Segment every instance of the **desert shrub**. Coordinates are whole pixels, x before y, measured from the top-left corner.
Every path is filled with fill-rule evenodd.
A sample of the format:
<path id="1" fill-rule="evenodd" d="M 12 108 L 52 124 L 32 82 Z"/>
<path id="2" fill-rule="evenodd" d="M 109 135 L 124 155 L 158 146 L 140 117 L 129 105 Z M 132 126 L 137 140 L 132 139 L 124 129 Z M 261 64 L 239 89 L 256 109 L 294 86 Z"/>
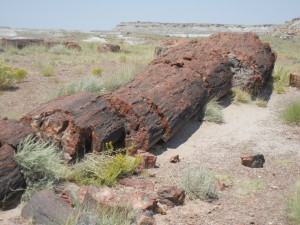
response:
<path id="1" fill-rule="evenodd" d="M 71 50 L 70 50 L 63 45 L 61 44 L 57 44 L 59 45 L 56 45 L 52 47 L 48 50 L 49 53 L 58 54 L 64 54 L 69 55 L 71 54 Z"/>
<path id="2" fill-rule="evenodd" d="M 123 55 L 119 57 L 120 62 L 125 62 L 123 63 L 127 62 L 127 57 L 124 55 Z"/>
<path id="3" fill-rule="evenodd" d="M 85 159 L 81 162 L 78 163 L 73 166 L 73 170 L 69 177 L 70 180 L 80 185 L 86 185 L 90 184 L 101 185 L 110 185 L 114 184 L 116 180 L 120 177 L 132 175 L 137 168 L 141 161 L 141 157 L 137 155 L 131 156 L 125 154 L 119 153 L 112 155 L 106 151 L 102 153 L 86 155 Z"/>
<path id="4" fill-rule="evenodd" d="M 105 206 L 100 204 L 96 204 L 92 201 L 88 201 L 80 205 L 78 211 L 76 218 L 68 222 L 66 225 L 88 225 L 86 224 L 93 225 L 117 225 L 121 224 L 128 225 L 132 224 L 134 215 L 131 209 L 123 207 L 116 207 Z"/>
<path id="5" fill-rule="evenodd" d="M 205 108 L 204 116 L 204 120 L 215 123 L 220 124 L 224 122 L 224 116 L 222 111 L 223 107 L 221 105 L 217 104 L 219 103 L 215 100 L 208 102 Z"/>
<path id="6" fill-rule="evenodd" d="M 287 214 L 291 224 L 296 224 L 294 225 L 300 224 L 300 188 L 298 184 L 294 192 L 287 201 L 287 208 L 286 206 Z"/>
<path id="7" fill-rule="evenodd" d="M 267 101 L 261 98 L 257 98 L 256 101 L 256 105 L 260 107 L 267 107 L 267 103 L 269 103 Z"/>
<path id="8" fill-rule="evenodd" d="M 101 75 L 103 71 L 104 70 L 100 67 L 94 67 L 93 69 L 92 67 L 91 73 L 94 75 Z"/>
<path id="9" fill-rule="evenodd" d="M 294 123 L 299 124 L 300 122 L 300 101 L 294 101 L 287 105 L 285 109 L 281 111 L 280 116 L 285 122 L 290 123 Z"/>
<path id="10" fill-rule="evenodd" d="M 52 66 L 48 65 L 45 65 L 41 67 L 41 73 L 45 76 L 52 76 L 56 73 L 55 72 Z"/>
<path id="11" fill-rule="evenodd" d="M 11 65 L 2 63 L 0 63 L 0 90 L 1 90 L 12 85 L 13 81 L 14 81 L 15 77 L 14 71 Z"/>
<path id="12" fill-rule="evenodd" d="M 183 182 L 185 191 L 186 191 L 190 199 L 194 199 L 198 198 L 202 200 L 212 199 L 218 197 L 216 187 L 216 181 L 214 175 L 203 167 L 197 168 L 192 167 L 188 167 L 184 175 L 184 180 Z"/>
<path id="13" fill-rule="evenodd" d="M 27 71 L 24 69 L 16 69 L 14 72 L 14 76 L 17 81 L 23 81 L 25 78 L 27 74 Z"/>
<path id="14" fill-rule="evenodd" d="M 55 183 L 59 181 L 64 175 L 66 171 L 66 168 L 63 164 L 60 151 L 57 145 L 52 142 L 39 140 L 31 136 L 28 136 L 18 145 L 17 152 L 15 156 L 15 159 L 21 167 L 21 170 L 25 177 L 27 186 L 26 191 L 23 196 L 23 200 L 28 200 L 31 195 L 40 190 L 47 189 L 52 189 Z"/>
<path id="15" fill-rule="evenodd" d="M 231 90 L 233 94 L 234 98 L 234 102 L 238 102 L 247 103 L 251 101 L 251 94 L 245 91 L 238 87 L 233 87 Z"/>
<path id="16" fill-rule="evenodd" d="M 281 66 L 274 68 L 273 78 L 274 80 L 273 89 L 276 93 L 281 94 L 285 93 L 286 91 L 286 87 L 290 86 L 289 85 L 289 72 L 286 70 Z"/>
<path id="17" fill-rule="evenodd" d="M 57 91 L 56 96 L 61 96 L 73 94 L 81 91 L 93 93 L 100 94 L 106 91 L 102 79 L 99 77 L 94 75 L 90 75 L 81 80 L 77 81 L 74 81 L 61 88 Z"/>
<path id="18" fill-rule="evenodd" d="M 9 87 L 13 84 L 14 81 L 21 81 L 26 77 L 27 73 L 27 71 L 23 69 L 16 69 L 11 66 L 13 65 L 2 63 L 0 61 L 0 90 Z"/>

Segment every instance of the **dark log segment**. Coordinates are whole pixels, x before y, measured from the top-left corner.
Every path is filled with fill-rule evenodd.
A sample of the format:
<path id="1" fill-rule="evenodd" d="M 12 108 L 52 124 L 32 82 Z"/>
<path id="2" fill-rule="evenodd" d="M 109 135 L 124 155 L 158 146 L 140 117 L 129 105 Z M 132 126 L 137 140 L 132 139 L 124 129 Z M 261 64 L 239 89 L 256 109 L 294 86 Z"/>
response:
<path id="1" fill-rule="evenodd" d="M 261 90 L 266 80 L 271 76 L 276 58 L 276 53 L 272 51 L 270 46 L 268 43 L 264 43 L 259 40 L 258 36 L 254 33 L 237 34 L 233 33 L 219 33 L 211 35 L 208 39 L 202 41 L 206 49 L 210 49 L 211 52 L 218 52 L 224 56 L 228 57 L 228 58 L 231 63 L 231 69 L 233 73 L 232 86 L 238 86 L 247 91 L 254 94 L 258 94 Z"/>
<path id="2" fill-rule="evenodd" d="M 0 209 L 5 210 L 15 207 L 20 201 L 22 194 L 25 189 L 25 180 L 22 174 L 19 166 L 14 159 L 15 149 L 8 144 L 0 145 Z"/>
<path id="3" fill-rule="evenodd" d="M 54 139 L 60 144 L 64 151 L 64 158 L 69 161 L 91 150 L 98 151 L 104 148 L 105 143 L 111 141 L 115 143 L 123 144 L 125 137 L 124 120 L 110 105 L 107 99 L 110 95 L 104 96 L 97 96 L 93 94 L 83 92 L 54 100 L 34 111 L 22 119 L 22 121 L 30 123 L 39 137 L 46 139 Z"/>
<path id="4" fill-rule="evenodd" d="M 20 122 L 15 120 L 3 119 L 1 120 L 0 121 L 0 145 L 4 145 L 5 144 L 9 145 L 15 149 L 17 149 L 18 144 L 25 138 L 30 135 L 34 134 L 34 131 L 28 123 Z"/>

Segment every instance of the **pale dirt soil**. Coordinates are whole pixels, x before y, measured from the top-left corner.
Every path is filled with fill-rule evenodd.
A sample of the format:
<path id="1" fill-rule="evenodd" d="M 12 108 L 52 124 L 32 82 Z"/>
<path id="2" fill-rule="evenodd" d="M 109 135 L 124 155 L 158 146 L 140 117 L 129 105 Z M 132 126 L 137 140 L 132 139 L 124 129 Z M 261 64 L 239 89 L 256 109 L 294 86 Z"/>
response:
<path id="1" fill-rule="evenodd" d="M 187 199 L 184 205 L 176 207 L 168 211 L 166 215 L 154 215 L 158 225 L 184 225 L 188 224 L 195 225 L 222 225 L 255 224 L 262 225 L 266 224 L 281 225 L 288 224 L 285 211 L 285 202 L 293 187 L 299 178 L 300 170 L 299 162 L 300 152 L 300 126 L 285 125 L 278 117 L 278 112 L 289 102 L 296 99 L 300 100 L 300 89 L 290 88 L 288 92 L 282 95 L 272 94 L 266 108 L 260 108 L 253 102 L 249 104 L 229 104 L 225 101 L 223 110 L 225 118 L 225 123 L 220 125 L 208 122 L 200 122 L 197 117 L 191 119 L 185 126 L 181 128 L 169 142 L 157 144 L 150 151 L 158 156 L 157 161 L 158 168 L 151 169 L 150 172 L 156 175 L 150 179 L 157 183 L 180 185 L 181 178 L 187 166 L 202 166 L 223 177 L 228 177 L 222 181 L 229 186 L 223 191 L 219 191 L 219 199 L 209 202 Z M 17 66 L 32 71 L 23 83 L 18 84 L 17 89 L 10 91 L 5 91 L 0 94 L 0 116 L 18 119 L 38 106 L 50 95 L 56 90 L 58 85 L 53 78 L 58 78 L 63 83 L 73 79 L 79 79 L 80 75 L 74 74 L 70 68 L 58 68 L 55 76 L 47 77 L 35 73 L 39 69 L 26 67 L 26 62 L 20 62 Z M 253 169 L 242 166 L 240 162 L 240 153 L 259 153 L 264 154 L 266 160 L 264 168 Z M 0 213 L 0 225 L 24 224 L 20 218 L 21 205 L 16 209 Z M 111 71 L 108 75 L 118 70 L 118 64 L 109 62 L 103 66 L 105 71 Z M 171 164 L 168 159 L 177 153 L 182 161 L 176 164 Z M 255 182 L 262 184 L 260 188 L 253 186 Z M 73 67 L 77 65 L 69 65 Z"/>

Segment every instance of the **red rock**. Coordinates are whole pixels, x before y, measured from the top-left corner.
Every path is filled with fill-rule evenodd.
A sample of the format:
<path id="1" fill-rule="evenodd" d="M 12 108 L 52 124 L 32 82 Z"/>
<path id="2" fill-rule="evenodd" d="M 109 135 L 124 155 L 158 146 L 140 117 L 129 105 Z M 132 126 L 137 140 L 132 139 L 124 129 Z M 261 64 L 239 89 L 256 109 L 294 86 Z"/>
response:
<path id="1" fill-rule="evenodd" d="M 162 186 L 157 192 L 159 198 L 159 202 L 166 205 L 173 207 L 176 205 L 181 205 L 184 203 L 185 197 L 185 191 L 175 186 Z"/>
<path id="2" fill-rule="evenodd" d="M 258 168 L 262 168 L 265 161 L 264 156 L 261 154 L 255 154 L 243 153 L 239 156 L 241 157 L 241 161 L 242 165 L 247 166 L 245 167 Z"/>
<path id="3" fill-rule="evenodd" d="M 100 52 L 118 52 L 120 51 L 120 47 L 119 45 L 107 44 L 102 44 L 98 46 L 97 49 Z"/>
<path id="4" fill-rule="evenodd" d="M 179 155 L 175 155 L 173 156 L 168 160 L 172 163 L 176 163 L 180 162 Z"/>
<path id="5" fill-rule="evenodd" d="M 155 166 L 156 161 L 157 157 L 154 155 L 148 152 L 141 150 L 138 151 L 138 152 L 142 157 L 141 167 L 145 169 L 154 168 Z"/>
<path id="6" fill-rule="evenodd" d="M 145 190 L 145 189 L 149 190 L 153 190 L 154 188 L 154 184 L 150 181 L 143 179 L 132 177 L 128 177 L 119 180 L 119 184 L 126 186 L 128 186 L 133 187 L 137 189 L 141 189 Z"/>
<path id="7" fill-rule="evenodd" d="M 136 224 L 137 225 L 155 225 L 155 220 L 153 216 L 151 215 L 146 215 L 144 212 L 139 218 Z"/>
<path id="8" fill-rule="evenodd" d="M 64 42 L 63 43 L 63 44 L 66 48 L 70 49 L 74 49 L 80 51 L 81 51 L 81 47 L 80 46 L 77 42 L 71 41 L 66 41 Z"/>
<path id="9" fill-rule="evenodd" d="M 53 192 L 48 190 L 44 190 L 34 194 L 28 203 L 23 207 L 21 214 L 23 218 L 29 219 L 33 219 L 37 224 L 58 225 L 65 224 L 71 219 L 75 216 L 75 210 L 66 202 Z"/>
<path id="10" fill-rule="evenodd" d="M 292 72 L 294 73 L 290 73 L 290 86 L 300 88 L 300 73 L 298 72 Z"/>

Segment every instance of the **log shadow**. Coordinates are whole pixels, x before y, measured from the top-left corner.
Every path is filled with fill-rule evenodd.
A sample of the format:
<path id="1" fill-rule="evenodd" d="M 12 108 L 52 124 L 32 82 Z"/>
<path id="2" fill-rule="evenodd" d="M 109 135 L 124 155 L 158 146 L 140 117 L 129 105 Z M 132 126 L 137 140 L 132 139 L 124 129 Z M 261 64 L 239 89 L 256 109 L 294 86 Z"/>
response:
<path id="1" fill-rule="evenodd" d="M 202 123 L 202 119 L 199 119 L 202 115 L 198 113 L 193 117 L 190 119 L 175 133 L 171 139 L 166 142 L 160 141 L 149 149 L 148 152 L 149 152 L 155 155 L 160 155 L 162 154 L 169 149 L 174 149 L 178 147 L 182 144 L 186 142 L 200 127 Z"/>

